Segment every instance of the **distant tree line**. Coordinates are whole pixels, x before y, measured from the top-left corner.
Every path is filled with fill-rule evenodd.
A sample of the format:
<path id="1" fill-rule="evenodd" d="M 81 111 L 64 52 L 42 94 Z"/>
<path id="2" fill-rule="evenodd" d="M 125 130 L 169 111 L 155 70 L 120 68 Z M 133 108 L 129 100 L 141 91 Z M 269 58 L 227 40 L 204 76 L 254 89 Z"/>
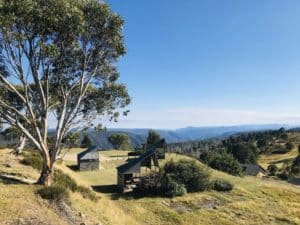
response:
<path id="1" fill-rule="evenodd" d="M 220 140 L 221 139 L 216 139 L 197 141 L 191 141 L 180 143 L 174 143 L 167 146 L 169 152 L 174 152 L 188 155 L 198 159 L 211 167 L 228 173 L 234 175 L 242 175 L 241 164 L 256 164 L 260 154 L 270 154 L 275 153 L 280 154 L 290 152 L 295 146 L 295 144 L 288 140 L 288 132 L 294 132 L 292 131 L 286 131 L 283 127 L 278 130 L 273 130 L 254 132 L 250 132 L 233 135 L 226 139 Z"/>

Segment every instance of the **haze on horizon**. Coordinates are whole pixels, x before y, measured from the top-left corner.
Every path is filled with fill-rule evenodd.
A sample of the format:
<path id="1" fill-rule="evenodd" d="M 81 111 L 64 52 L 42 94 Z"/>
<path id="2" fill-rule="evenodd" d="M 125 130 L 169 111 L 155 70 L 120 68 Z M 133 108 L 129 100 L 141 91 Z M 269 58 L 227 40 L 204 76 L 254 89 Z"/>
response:
<path id="1" fill-rule="evenodd" d="M 150 128 L 176 128 L 190 126 L 205 126 L 251 124 L 268 124 L 272 123 L 289 124 L 300 124 L 300 27 L 300 16 L 299 12 L 300 2 L 295 0 L 287 1 L 268 0 L 264 1 L 235 1 L 227 0 L 215 1 L 205 0 L 201 1 L 195 0 L 185 1 L 157 0 L 145 1 L 133 0 L 129 1 L 107 0 L 113 10 L 121 15 L 125 22 L 124 33 L 127 51 L 119 66 L 122 81 L 126 84 L 133 101 L 129 107 L 131 111 L 128 117 L 122 117 L 118 123 L 110 123 L 104 122 L 107 127 Z"/>

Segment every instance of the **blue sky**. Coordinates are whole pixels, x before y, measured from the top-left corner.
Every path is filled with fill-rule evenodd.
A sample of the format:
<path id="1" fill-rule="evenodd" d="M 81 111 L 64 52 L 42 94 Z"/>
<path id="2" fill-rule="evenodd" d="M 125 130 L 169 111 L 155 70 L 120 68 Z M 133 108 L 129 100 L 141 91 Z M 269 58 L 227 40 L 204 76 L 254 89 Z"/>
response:
<path id="1" fill-rule="evenodd" d="M 108 123 L 108 127 L 178 128 L 187 126 L 228 125 L 246 124 L 279 123 L 300 124 L 300 1 L 267 0 L 263 1 L 255 0 L 248 1 L 226 0 L 192 0 L 186 1 L 172 0 L 108 0 L 112 10 L 120 14 L 125 21 L 124 31 L 127 53 L 120 61 L 119 66 L 122 82 L 126 83 L 133 101 L 130 107 L 131 112 L 128 117 L 120 119 L 119 123 Z"/>

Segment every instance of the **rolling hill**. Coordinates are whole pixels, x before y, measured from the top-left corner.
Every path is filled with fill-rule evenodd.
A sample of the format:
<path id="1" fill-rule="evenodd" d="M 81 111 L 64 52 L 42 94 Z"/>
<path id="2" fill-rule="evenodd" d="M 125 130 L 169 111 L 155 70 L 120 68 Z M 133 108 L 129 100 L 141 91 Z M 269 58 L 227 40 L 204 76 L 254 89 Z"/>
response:
<path id="1" fill-rule="evenodd" d="M 167 143 L 171 143 L 188 141 L 199 140 L 214 138 L 225 138 L 231 135 L 243 132 L 259 131 L 266 130 L 275 130 L 283 127 L 287 129 L 291 128 L 291 126 L 279 124 L 270 124 L 268 125 L 246 125 L 236 126 L 208 127 L 189 127 L 173 130 L 158 129 L 156 130 L 161 136 L 161 137 L 166 139 Z M 94 145 L 98 146 L 99 148 L 108 149 L 112 147 L 107 141 L 107 137 L 114 133 L 124 133 L 128 135 L 131 139 L 133 147 L 137 147 L 144 143 L 145 143 L 149 129 L 128 129 L 125 128 L 121 129 L 109 129 L 105 132 L 96 132 L 92 129 L 88 129 L 87 133 Z"/>
<path id="2" fill-rule="evenodd" d="M 222 225 L 239 224 L 247 225 L 282 224 L 300 224 L 300 187 L 272 179 L 262 179 L 254 177 L 236 177 L 211 169 L 213 179 L 220 178 L 228 180 L 234 184 L 233 192 L 225 192 L 207 191 L 195 193 L 190 193 L 184 196 L 170 199 L 161 197 L 142 197 L 136 198 L 131 196 L 107 192 L 107 187 L 116 184 L 116 166 L 125 162 L 126 158 L 118 160 L 108 160 L 109 156 L 108 152 L 104 152 L 107 160 L 100 171 L 75 171 L 66 166 L 75 162 L 66 162 L 56 167 L 73 178 L 78 184 L 86 186 L 93 186 L 100 199 L 97 203 L 85 198 L 76 193 L 70 193 L 70 211 L 68 216 L 61 214 L 53 208 L 52 204 L 38 197 L 35 193 L 39 186 L 17 182 L 8 182 L 0 176 L 0 212 L 1 224 L 54 224 L 78 224 L 70 222 L 71 216 L 77 215 L 77 219 L 84 224 L 93 225 L 99 224 L 108 225 L 188 225 L 197 225 L 218 224 Z M 0 150 L 0 172 L 5 176 L 9 174 L 33 180 L 37 178 L 38 173 L 29 166 L 25 166 L 21 164 L 9 154 L 9 150 Z M 188 157 L 174 154 L 168 154 L 167 159 L 179 160 Z M 120 154 L 113 151 L 112 154 Z M 114 159 L 117 155 L 111 155 Z M 5 165 L 4 161 L 11 166 Z"/>

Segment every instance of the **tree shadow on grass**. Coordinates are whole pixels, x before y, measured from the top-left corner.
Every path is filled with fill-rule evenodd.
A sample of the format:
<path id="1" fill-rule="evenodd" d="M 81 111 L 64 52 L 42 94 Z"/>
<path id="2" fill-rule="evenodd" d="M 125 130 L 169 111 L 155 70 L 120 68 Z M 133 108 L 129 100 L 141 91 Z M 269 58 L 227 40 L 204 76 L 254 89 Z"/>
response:
<path id="1" fill-rule="evenodd" d="M 133 199 L 137 199 L 145 197 L 145 194 L 133 191 L 124 193 L 120 193 L 120 192 L 117 185 L 99 185 L 97 186 L 92 186 L 92 189 L 96 192 L 108 194 L 110 194 L 112 200 L 117 200 L 121 199 L 128 200 Z"/>
<path id="2" fill-rule="evenodd" d="M 24 179 L 8 175 L 1 175 L 0 173 L 0 183 L 7 184 L 5 185 L 14 184 L 25 184 L 29 185 L 34 183 L 30 182 L 29 182 Z"/>
<path id="3" fill-rule="evenodd" d="M 288 182 L 294 185 L 300 186 L 300 177 L 296 177 L 298 178 L 295 177 L 291 179 L 288 181 Z"/>
<path id="4" fill-rule="evenodd" d="M 78 165 L 67 165 L 67 167 L 74 171 L 78 171 L 79 170 Z"/>
<path id="5" fill-rule="evenodd" d="M 117 185 L 99 185 L 95 186 L 92 186 L 92 189 L 96 192 L 104 193 L 109 194 L 113 194 L 118 193 L 118 189 Z"/>

